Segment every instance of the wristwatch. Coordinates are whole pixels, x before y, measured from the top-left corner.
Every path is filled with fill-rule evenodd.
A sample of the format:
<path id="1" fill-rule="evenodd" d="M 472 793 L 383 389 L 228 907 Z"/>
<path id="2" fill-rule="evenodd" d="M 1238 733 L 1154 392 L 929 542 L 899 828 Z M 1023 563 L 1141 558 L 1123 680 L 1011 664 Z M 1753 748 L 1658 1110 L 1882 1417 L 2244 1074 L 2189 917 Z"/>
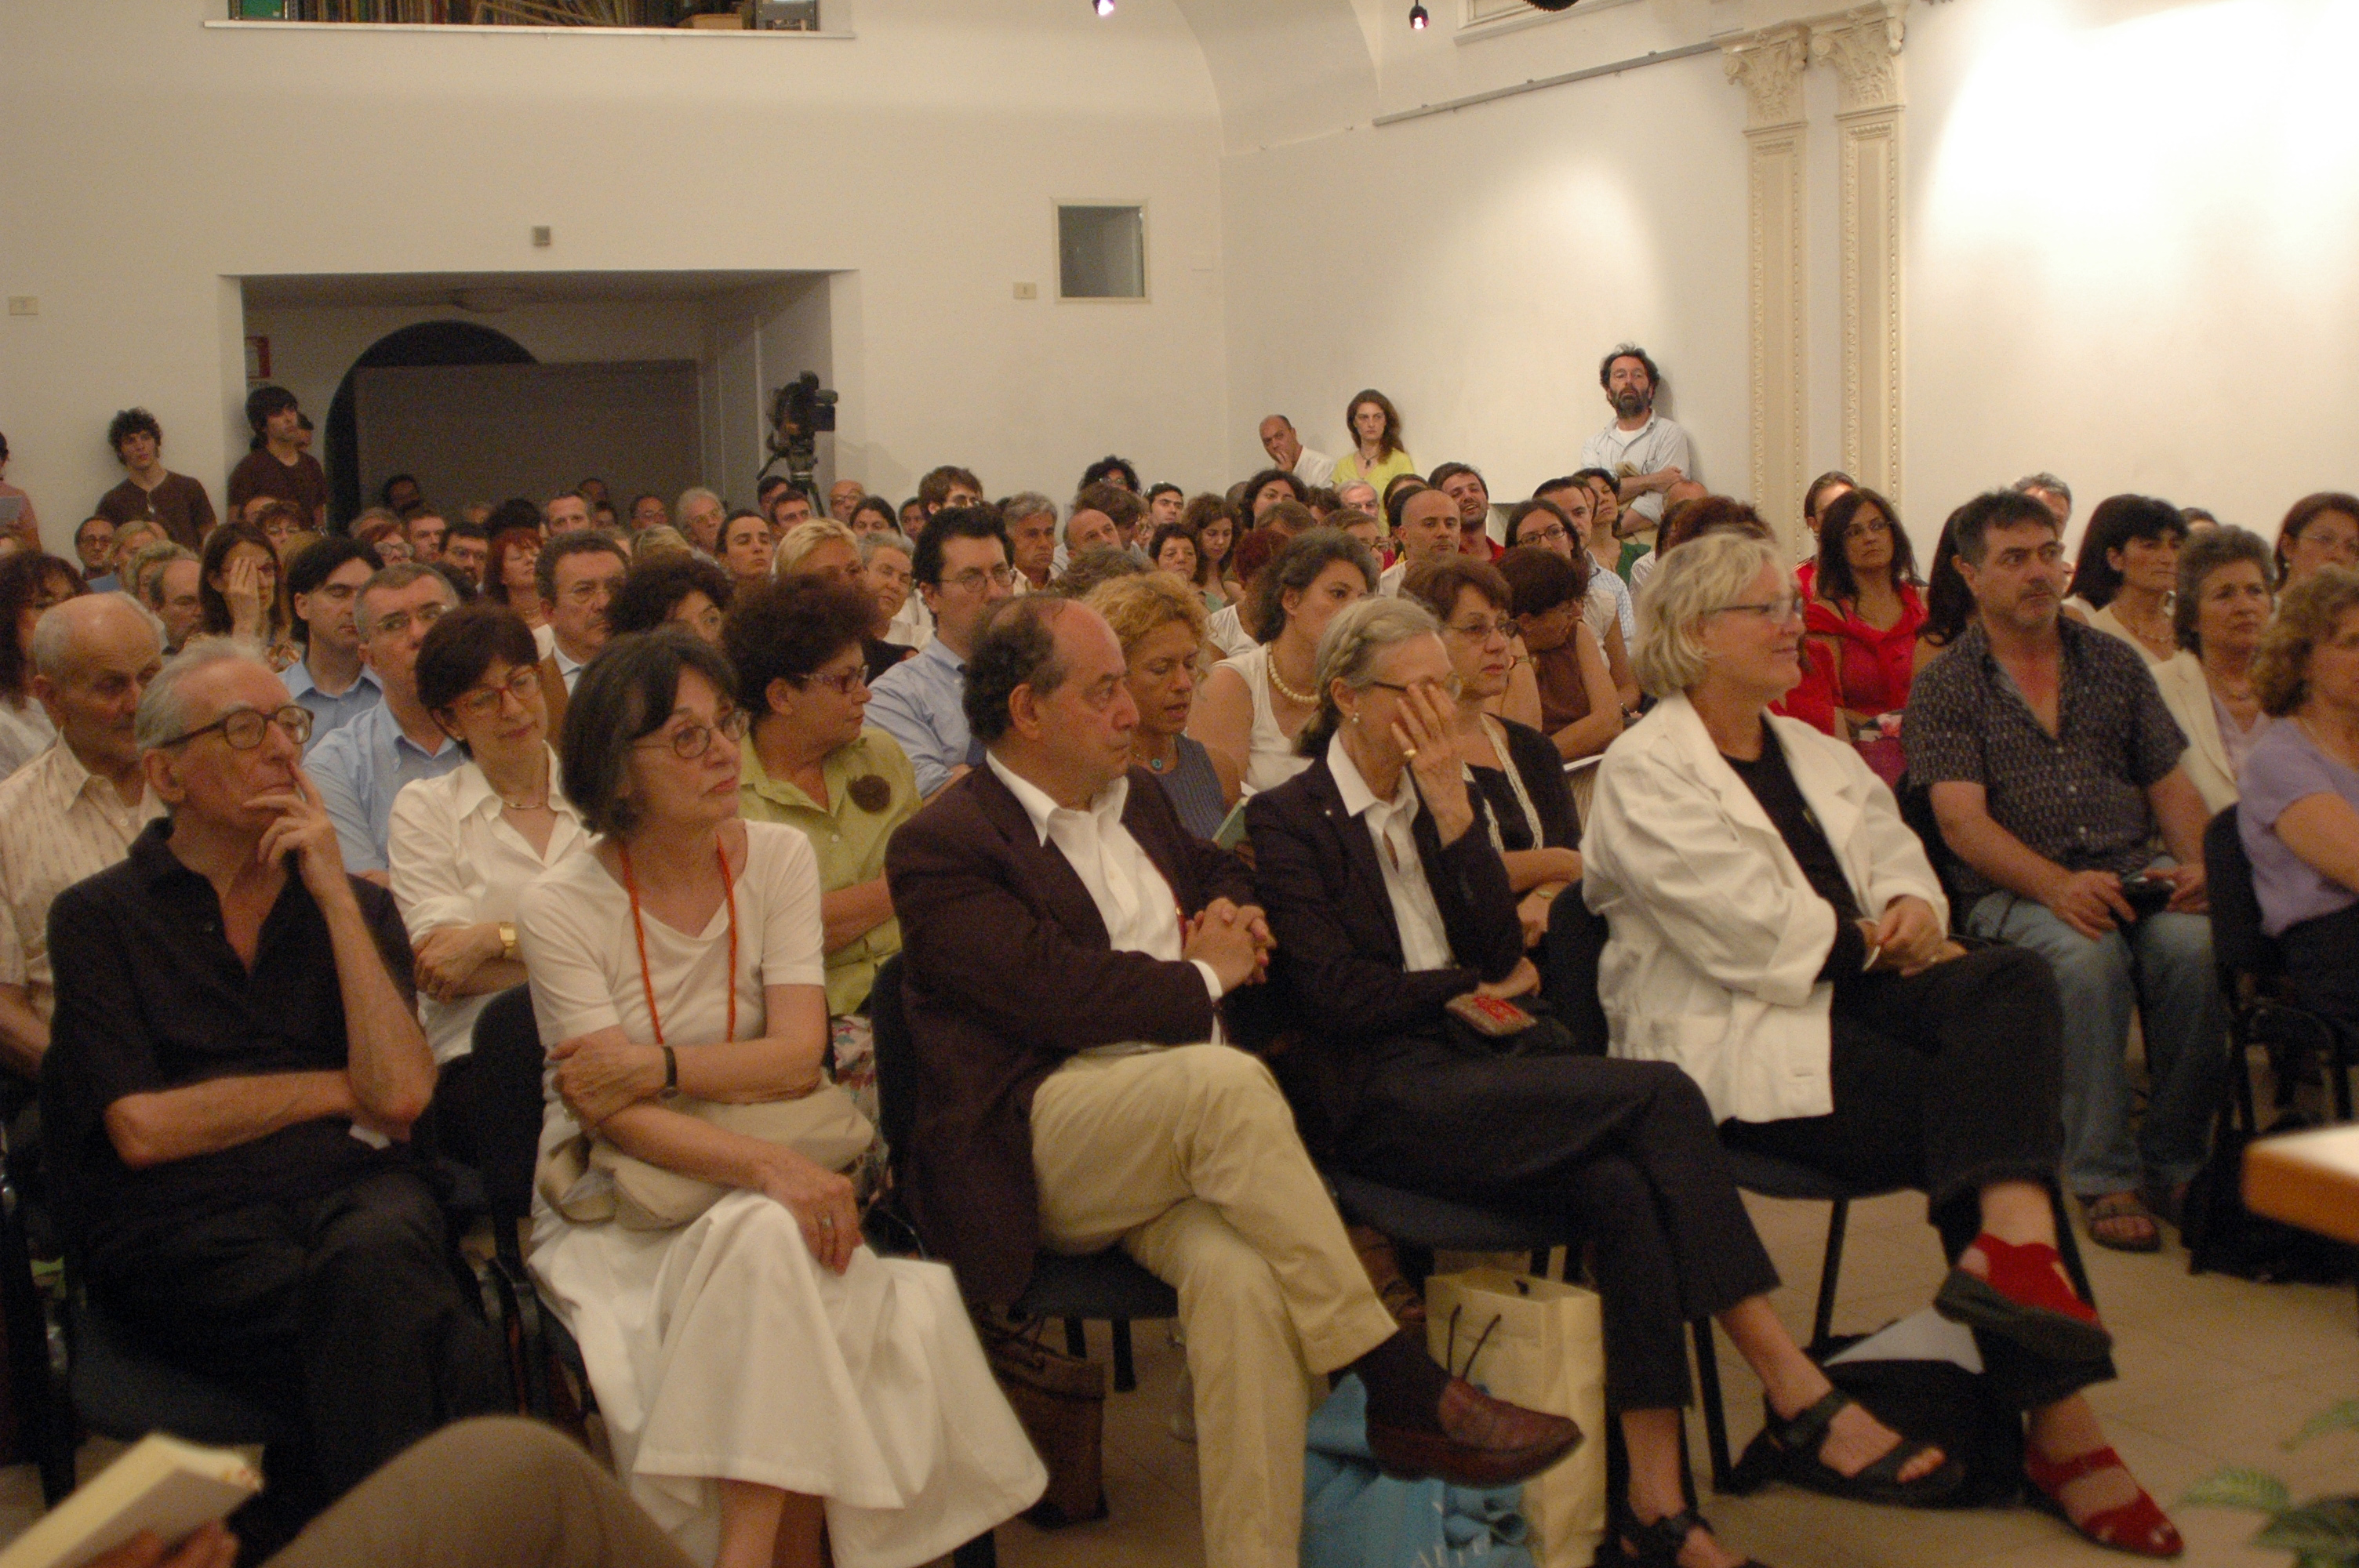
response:
<path id="1" fill-rule="evenodd" d="M 665 1082 L 658 1096 L 658 1099 L 669 1100 L 676 1098 L 679 1094 L 677 1054 L 675 1049 L 668 1045 L 660 1046 L 665 1063 Z"/>
<path id="2" fill-rule="evenodd" d="M 513 962 L 518 958 L 517 930 L 515 922 L 502 922 L 497 924 L 497 932 L 501 944 L 501 957 Z"/>

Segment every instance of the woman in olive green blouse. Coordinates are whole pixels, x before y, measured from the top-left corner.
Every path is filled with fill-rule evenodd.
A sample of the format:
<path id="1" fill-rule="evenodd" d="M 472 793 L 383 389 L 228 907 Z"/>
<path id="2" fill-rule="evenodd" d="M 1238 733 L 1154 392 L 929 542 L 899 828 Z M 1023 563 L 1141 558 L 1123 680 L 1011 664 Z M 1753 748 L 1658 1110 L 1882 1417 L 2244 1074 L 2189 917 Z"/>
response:
<path id="1" fill-rule="evenodd" d="M 871 597 L 855 587 L 816 577 L 794 575 L 740 589 L 724 621 L 722 644 L 736 673 L 740 704 L 756 717 L 744 742 L 739 804 L 746 819 L 789 824 L 802 830 L 813 844 L 821 870 L 827 1000 L 832 1018 L 864 1011 L 877 967 L 901 946 L 884 873 L 886 846 L 892 831 L 920 805 L 913 770 L 900 746 L 884 730 L 862 724 L 868 698 L 863 643 L 875 611 Z"/>

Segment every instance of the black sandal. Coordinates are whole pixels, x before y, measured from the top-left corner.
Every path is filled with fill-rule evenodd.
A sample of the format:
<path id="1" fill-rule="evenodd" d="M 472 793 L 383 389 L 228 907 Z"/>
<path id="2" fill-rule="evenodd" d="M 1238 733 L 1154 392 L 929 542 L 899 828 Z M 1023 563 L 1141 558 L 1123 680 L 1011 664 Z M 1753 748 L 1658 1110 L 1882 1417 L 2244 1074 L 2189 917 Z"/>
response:
<path id="1" fill-rule="evenodd" d="M 1709 1535 L 1714 1534 L 1709 1521 L 1691 1508 L 1643 1525 L 1627 1519 L 1619 1532 L 1622 1561 L 1635 1568 L 1679 1568 L 1679 1553 L 1691 1532 L 1700 1529 Z M 1748 1557 L 1741 1568 L 1767 1568 L 1758 1560 Z"/>
<path id="2" fill-rule="evenodd" d="M 1854 1500 L 1908 1507 L 1940 1507 L 1957 1495 L 1967 1478 L 1963 1465 L 1953 1456 L 1945 1454 L 1941 1465 L 1924 1476 L 1905 1483 L 1898 1478 L 1901 1471 L 1936 1444 L 1904 1435 L 1885 1454 L 1849 1477 L 1824 1463 L 1820 1456 L 1836 1415 L 1856 1402 L 1838 1388 L 1789 1419 L 1781 1419 L 1765 1396 L 1766 1426 L 1756 1441 L 1773 1454 L 1777 1477 L 1827 1495 Z"/>

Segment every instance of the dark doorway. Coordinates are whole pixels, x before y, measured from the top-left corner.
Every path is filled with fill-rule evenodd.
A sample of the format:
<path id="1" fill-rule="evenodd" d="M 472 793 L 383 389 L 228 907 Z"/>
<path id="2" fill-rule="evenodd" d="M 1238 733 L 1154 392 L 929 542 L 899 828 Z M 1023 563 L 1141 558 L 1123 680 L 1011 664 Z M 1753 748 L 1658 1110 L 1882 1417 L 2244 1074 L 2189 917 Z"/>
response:
<path id="1" fill-rule="evenodd" d="M 361 494 L 354 405 L 354 373 L 362 368 L 519 364 L 536 363 L 534 356 L 506 334 L 472 322 L 447 320 L 421 323 L 396 330 L 376 341 L 356 360 L 340 383 L 327 415 L 325 467 L 331 489 L 331 515 L 336 528 L 342 529 L 367 502 Z"/>

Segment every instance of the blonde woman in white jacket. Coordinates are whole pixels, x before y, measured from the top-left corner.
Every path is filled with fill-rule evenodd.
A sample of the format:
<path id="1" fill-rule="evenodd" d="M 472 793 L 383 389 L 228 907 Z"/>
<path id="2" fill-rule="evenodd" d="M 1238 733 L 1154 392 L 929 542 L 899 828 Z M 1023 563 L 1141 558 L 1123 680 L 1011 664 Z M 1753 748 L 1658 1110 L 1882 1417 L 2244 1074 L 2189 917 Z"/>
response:
<path id="1" fill-rule="evenodd" d="M 1767 709 L 1799 680 L 1802 611 L 1787 566 L 1766 541 L 1733 534 L 1694 539 L 1667 555 L 1638 601 L 1637 674 L 1659 704 L 1604 754 L 1583 844 L 1585 900 L 1611 924 L 1599 984 L 1617 1056 L 1676 1062 L 1697 1079 L 1730 1146 L 1781 1156 L 1849 1181 L 1922 1189 L 1953 1268 L 1936 1299 L 1942 1313 L 1973 1327 L 1993 1387 L 2032 1415 L 2026 1469 L 2035 1491 L 2093 1541 L 2150 1556 L 2177 1555 L 2180 1536 L 2108 1445 L 2082 1389 L 2113 1376 L 2109 1336 L 2060 1267 L 2053 1191 L 2060 1152 L 2060 1005 L 2045 959 L 2020 948 L 1964 949 L 1947 937 L 1948 905 L 1934 871 L 1887 790 L 1850 747 Z"/>

